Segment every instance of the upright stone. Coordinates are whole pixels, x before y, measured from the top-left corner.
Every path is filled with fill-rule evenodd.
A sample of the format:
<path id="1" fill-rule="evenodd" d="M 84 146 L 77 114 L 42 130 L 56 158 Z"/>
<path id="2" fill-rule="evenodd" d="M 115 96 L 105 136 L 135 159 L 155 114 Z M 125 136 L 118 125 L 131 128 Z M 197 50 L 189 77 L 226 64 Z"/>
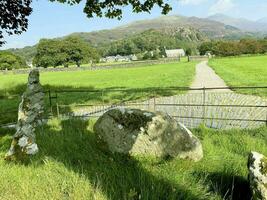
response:
<path id="1" fill-rule="evenodd" d="M 22 155 L 32 155 L 38 153 L 38 147 L 35 141 L 35 130 L 38 125 L 42 122 L 42 115 L 44 111 L 44 92 L 39 80 L 39 73 L 38 69 L 33 69 L 29 74 L 27 87 L 25 92 L 23 93 L 21 102 L 19 105 L 18 116 L 18 120 L 16 129 L 16 133 L 14 134 L 12 143 L 10 148 L 5 158 L 9 160 L 10 159 L 18 157 Z"/>

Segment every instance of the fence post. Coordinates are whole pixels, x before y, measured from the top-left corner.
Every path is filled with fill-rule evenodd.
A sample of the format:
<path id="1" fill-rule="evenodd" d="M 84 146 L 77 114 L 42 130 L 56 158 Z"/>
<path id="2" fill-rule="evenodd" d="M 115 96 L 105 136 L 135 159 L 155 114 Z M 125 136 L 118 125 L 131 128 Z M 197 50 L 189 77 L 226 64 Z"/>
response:
<path id="1" fill-rule="evenodd" d="M 60 113 L 59 108 L 58 102 L 57 104 L 56 102 L 57 112 L 57 117 L 59 118 Z"/>
<path id="2" fill-rule="evenodd" d="M 206 90 L 204 86 L 203 88 L 203 100 L 202 107 L 203 105 L 203 110 L 202 117 L 204 126 L 205 124 L 205 118 L 206 112 L 205 108 L 206 94 Z"/>
<path id="3" fill-rule="evenodd" d="M 49 88 L 48 92 L 49 96 L 49 103 L 51 111 L 52 116 L 53 115 L 52 102 L 51 96 L 51 92 Z"/>
<path id="4" fill-rule="evenodd" d="M 155 113 L 156 109 L 156 100 L 155 96 L 156 92 L 154 90 L 153 101 L 153 110 Z"/>
<path id="5" fill-rule="evenodd" d="M 104 89 L 102 89 L 101 93 L 102 103 L 104 106 Z"/>

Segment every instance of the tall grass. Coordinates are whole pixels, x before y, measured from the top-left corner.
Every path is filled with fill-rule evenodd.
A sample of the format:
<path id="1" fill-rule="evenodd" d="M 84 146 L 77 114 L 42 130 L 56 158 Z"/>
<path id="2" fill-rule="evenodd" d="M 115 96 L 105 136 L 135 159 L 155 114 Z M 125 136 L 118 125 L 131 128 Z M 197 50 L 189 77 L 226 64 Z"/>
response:
<path id="1" fill-rule="evenodd" d="M 98 200 L 107 199 L 117 200 L 124 199 L 168 200 L 175 199 L 239 199 L 245 200 L 250 198 L 250 194 L 247 179 L 247 169 L 246 165 L 248 153 L 252 150 L 257 151 L 267 155 L 266 143 L 267 139 L 266 128 L 254 130 L 237 130 L 221 131 L 211 130 L 203 127 L 192 131 L 201 139 L 204 150 L 204 159 L 198 163 L 178 159 L 164 160 L 153 158 L 123 156 L 99 150 L 92 128 L 94 124 L 94 120 L 88 121 L 77 119 L 62 121 L 53 119 L 45 126 L 38 129 L 37 140 L 40 150 L 39 154 L 31 159 L 29 163 L 7 163 L 0 159 L 0 199 L 39 199 L 82 199 L 94 199 Z M 0 129 L 0 156 L 2 157 L 9 147 L 14 130 L 6 130 Z"/>

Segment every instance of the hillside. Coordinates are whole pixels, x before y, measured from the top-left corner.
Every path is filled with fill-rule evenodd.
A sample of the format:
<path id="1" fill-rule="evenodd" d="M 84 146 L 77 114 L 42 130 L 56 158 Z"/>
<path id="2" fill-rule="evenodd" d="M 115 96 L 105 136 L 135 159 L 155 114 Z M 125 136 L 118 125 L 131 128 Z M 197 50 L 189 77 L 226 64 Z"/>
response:
<path id="1" fill-rule="evenodd" d="M 135 54 L 140 56 L 143 53 L 147 51 L 153 51 L 157 50 L 160 55 L 164 55 L 164 48 L 171 49 L 175 49 L 180 48 L 191 51 L 195 55 L 197 52 L 197 48 L 199 44 L 205 41 L 208 41 L 208 39 L 205 35 L 198 31 L 192 28 L 187 28 L 179 27 L 181 28 L 165 29 L 152 29 L 130 36 L 127 38 L 119 40 L 99 46 L 99 50 L 100 49 L 104 56 L 118 55 L 128 55 Z"/>
<path id="2" fill-rule="evenodd" d="M 253 21 L 242 18 L 236 18 L 230 17 L 226 15 L 221 14 L 218 14 L 210 16 L 206 19 L 211 20 L 218 22 L 224 23 L 224 24 L 236 27 L 241 30 L 245 31 L 254 32 L 267 32 L 267 19 L 265 18 L 261 19 L 257 21 Z"/>
<path id="3" fill-rule="evenodd" d="M 70 35 L 74 35 L 79 36 L 94 44 L 105 43 L 125 38 L 131 35 L 145 31 L 151 29 L 156 29 L 154 30 L 163 29 L 177 29 L 182 27 L 185 28 L 193 28 L 197 30 L 211 38 L 219 38 L 228 37 L 232 35 L 240 34 L 241 35 L 245 34 L 244 32 L 234 27 L 210 20 L 194 17 L 172 16 L 165 16 L 149 20 L 142 20 L 138 21 L 122 26 L 109 30 L 105 30 L 86 33 L 85 32 L 79 33 L 74 33 Z"/>
<path id="4" fill-rule="evenodd" d="M 267 17 L 263 18 L 260 19 L 256 21 L 259 23 L 263 23 L 267 24 Z"/>
<path id="5" fill-rule="evenodd" d="M 109 30 L 105 30 L 90 32 L 79 32 L 71 34 L 73 36 L 77 36 L 82 38 L 86 41 L 95 46 L 100 46 L 106 45 L 112 42 L 128 38 L 135 35 L 151 29 L 161 31 L 167 34 L 173 34 L 177 32 L 181 32 L 183 29 L 185 35 L 190 35 L 191 31 L 197 33 L 197 32 L 207 38 L 212 39 L 237 39 L 248 36 L 253 36 L 254 34 L 242 31 L 235 27 L 211 20 L 207 19 L 194 17 L 174 16 L 163 16 L 155 19 L 138 21 L 122 26 Z M 34 45 L 33 47 L 27 47 L 20 49 L 9 49 L 14 53 L 23 57 L 29 60 L 34 56 L 36 50 Z M 185 33 L 189 30 L 189 34 Z"/>

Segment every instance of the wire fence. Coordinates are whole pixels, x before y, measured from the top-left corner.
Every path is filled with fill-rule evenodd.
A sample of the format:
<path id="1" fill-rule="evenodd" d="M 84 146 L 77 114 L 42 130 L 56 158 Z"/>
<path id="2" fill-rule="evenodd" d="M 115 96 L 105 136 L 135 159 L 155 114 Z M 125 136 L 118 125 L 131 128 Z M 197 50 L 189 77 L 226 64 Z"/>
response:
<path id="1" fill-rule="evenodd" d="M 265 87 L 224 87 L 202 88 L 175 87 L 161 88 L 150 88 L 118 89 L 114 88 L 93 90 L 82 89 L 50 90 L 46 90 L 46 112 L 48 118 L 54 116 L 61 118 L 79 117 L 86 118 L 97 118 L 110 109 L 119 108 L 133 108 L 146 110 L 154 112 L 160 111 L 167 113 L 190 128 L 195 128 L 202 124 L 208 127 L 219 129 L 242 128 L 256 128 L 262 126 L 267 126 L 267 86 Z M 0 111 L 0 121 L 3 114 L 7 114 Z M 12 110 L 13 114 L 17 110 Z"/>

